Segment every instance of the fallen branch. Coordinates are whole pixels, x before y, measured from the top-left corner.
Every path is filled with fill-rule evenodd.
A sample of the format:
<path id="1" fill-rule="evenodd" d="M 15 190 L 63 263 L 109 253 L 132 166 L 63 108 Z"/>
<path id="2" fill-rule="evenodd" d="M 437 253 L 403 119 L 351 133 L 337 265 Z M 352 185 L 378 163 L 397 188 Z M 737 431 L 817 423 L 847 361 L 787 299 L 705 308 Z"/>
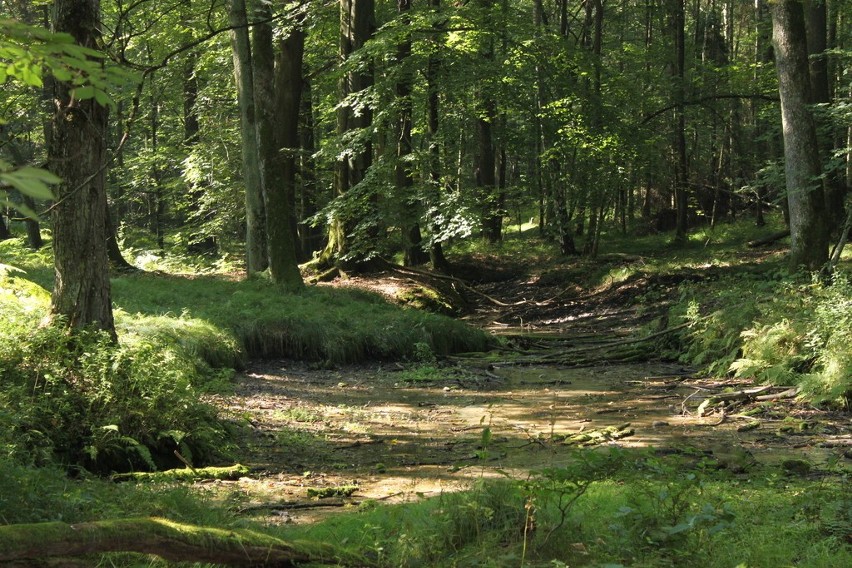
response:
<path id="1" fill-rule="evenodd" d="M 57 522 L 0 526 L 0 564 L 15 562 L 19 565 L 35 565 L 47 558 L 68 558 L 111 552 L 131 552 L 157 556 L 170 562 L 196 562 L 235 566 L 269 566 L 292 567 L 312 563 L 329 563 L 342 566 L 375 566 L 373 562 L 364 557 L 347 552 L 325 543 L 301 541 L 288 541 L 258 532 L 242 529 L 224 529 L 184 524 L 160 518 L 133 518 L 73 524 Z"/>
<path id="2" fill-rule="evenodd" d="M 773 400 L 795 398 L 799 393 L 799 388 L 793 387 L 781 392 L 777 393 L 758 396 L 754 397 L 754 400 L 759 401 L 769 401 Z"/>
<path id="3" fill-rule="evenodd" d="M 515 303 L 505 303 L 477 290 L 468 284 L 463 280 L 453 276 L 437 274 L 408 267 L 405 267 L 386 261 L 385 262 L 390 270 L 403 274 L 414 274 L 426 277 L 449 281 L 460 286 L 464 289 L 487 300 L 493 304 L 500 307 L 507 307 L 523 305 L 528 301 L 523 301 Z"/>

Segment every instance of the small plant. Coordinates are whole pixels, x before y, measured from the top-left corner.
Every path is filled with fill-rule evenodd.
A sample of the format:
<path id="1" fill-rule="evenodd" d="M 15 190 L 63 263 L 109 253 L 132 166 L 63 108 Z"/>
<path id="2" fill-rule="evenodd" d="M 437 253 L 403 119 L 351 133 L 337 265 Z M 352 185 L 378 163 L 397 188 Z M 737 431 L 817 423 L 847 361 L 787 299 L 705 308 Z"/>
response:
<path id="1" fill-rule="evenodd" d="M 610 526 L 610 531 L 621 541 L 625 560 L 650 550 L 662 551 L 678 562 L 684 562 L 693 554 L 707 545 L 712 537 L 730 526 L 735 517 L 732 508 L 726 503 L 701 502 L 703 487 L 700 475 L 694 471 L 681 475 L 671 467 L 656 460 L 648 460 L 645 466 L 648 476 L 635 482 L 627 503 L 620 508 Z"/>

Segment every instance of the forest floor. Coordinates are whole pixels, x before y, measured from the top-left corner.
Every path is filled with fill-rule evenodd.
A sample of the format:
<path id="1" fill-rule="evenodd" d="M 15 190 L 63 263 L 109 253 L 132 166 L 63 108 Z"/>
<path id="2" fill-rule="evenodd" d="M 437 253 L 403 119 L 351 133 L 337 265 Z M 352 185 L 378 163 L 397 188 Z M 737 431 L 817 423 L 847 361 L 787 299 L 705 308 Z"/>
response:
<path id="1" fill-rule="evenodd" d="M 247 425 L 236 456 L 254 472 L 238 481 L 216 481 L 210 488 L 248 517 L 267 523 L 307 523 L 366 502 L 394 503 L 411 501 L 469 487 L 473 479 L 502 476 L 523 479 L 533 470 L 565 464 L 572 445 L 616 445 L 638 451 L 652 447 L 659 453 L 673 453 L 745 476 L 763 466 L 781 466 L 793 474 L 818 478 L 831 462 L 849 468 L 852 432 L 847 415 L 830 413 L 785 397 L 784 389 L 758 390 L 749 381 L 705 376 L 680 364 L 641 357 L 642 342 L 634 343 L 629 363 L 606 356 L 611 345 L 630 343 L 640 329 L 655 330 L 679 281 L 714 277 L 712 270 L 631 278 L 590 291 L 571 284 L 578 268 L 532 275 L 514 266 L 487 266 L 487 261 L 473 272 L 489 279 L 461 293 L 472 303 L 467 320 L 505 338 L 501 350 L 415 364 L 379 363 L 330 369 L 290 360 L 255 361 L 238 377 L 235 395 L 215 397 L 226 414 Z M 355 285 L 392 295 L 423 282 L 397 272 L 350 280 L 336 285 Z M 699 409 L 701 402 L 718 395 L 728 399 L 726 411 L 717 405 Z"/>

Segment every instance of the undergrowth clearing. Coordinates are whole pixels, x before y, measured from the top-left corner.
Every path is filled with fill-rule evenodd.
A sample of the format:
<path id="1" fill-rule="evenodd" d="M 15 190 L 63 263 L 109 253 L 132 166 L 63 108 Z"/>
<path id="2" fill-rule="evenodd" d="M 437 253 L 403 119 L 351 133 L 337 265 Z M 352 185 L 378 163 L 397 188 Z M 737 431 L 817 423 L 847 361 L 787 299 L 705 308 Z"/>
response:
<path id="1" fill-rule="evenodd" d="M 96 334 L 77 344 L 36 329 L 48 303 L 49 256 L 2 243 L 3 261 L 26 272 L 6 268 L 0 302 L 8 318 L 0 361 L 5 379 L 0 466 L 0 513 L 5 524 L 57 520 L 76 522 L 129 517 L 159 517 L 211 527 L 258 530 L 282 538 L 330 542 L 374 566 L 848 566 L 852 560 L 852 503 L 848 490 L 851 435 L 848 418 L 848 288 L 842 272 L 832 282 L 784 275 L 778 250 L 743 253 L 735 231 L 719 231 L 674 253 L 652 238 L 606 252 L 596 261 L 555 258 L 544 251 L 534 267 L 501 262 L 499 255 L 525 244 L 512 238 L 498 251 L 469 250 L 453 258 L 461 276 L 479 275 L 457 291 L 471 309 L 465 320 L 490 332 L 472 331 L 462 322 L 393 306 L 378 295 L 358 290 L 312 289 L 299 296 L 283 297 L 263 278 L 242 282 L 220 275 L 129 274 L 113 279 L 121 345 L 111 352 Z M 245 463 L 249 472 L 238 479 L 110 484 L 90 474 L 130 466 L 134 469 L 184 467 L 182 463 Z M 359 281 L 410 298 L 405 292 L 434 282 L 393 273 Z M 100 561 L 119 566 L 139 565 L 140 556 L 112 554 Z M 51 429 L 78 440 L 45 438 Z"/>

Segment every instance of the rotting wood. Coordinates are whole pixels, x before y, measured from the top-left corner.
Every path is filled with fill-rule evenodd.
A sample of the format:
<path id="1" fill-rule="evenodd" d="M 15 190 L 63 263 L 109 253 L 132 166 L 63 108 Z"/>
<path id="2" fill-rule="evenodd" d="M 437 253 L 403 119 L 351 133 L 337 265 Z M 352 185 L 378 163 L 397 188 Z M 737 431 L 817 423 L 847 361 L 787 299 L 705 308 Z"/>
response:
<path id="1" fill-rule="evenodd" d="M 157 556 L 169 562 L 196 562 L 235 566 L 266 566 L 295 567 L 305 564 L 329 563 L 338 566 L 368 567 L 376 564 L 367 558 L 324 543 L 301 541 L 288 541 L 258 532 L 244 529 L 224 529 L 191 525 L 160 518 L 147 517 L 101 521 L 74 524 L 55 522 L 0 526 L 0 563 L 37 566 L 45 558 L 75 558 L 80 556 L 113 552 L 131 552 Z"/>
<path id="2" fill-rule="evenodd" d="M 199 481 L 210 480 L 235 480 L 250 474 L 250 468 L 241 464 L 225 467 L 215 467 L 174 469 L 158 472 L 131 472 L 112 475 L 112 480 L 116 482 L 130 481 L 149 482 Z"/>
<path id="3" fill-rule="evenodd" d="M 748 242 L 747 245 L 750 248 L 755 248 L 771 244 L 786 237 L 790 235 L 790 230 L 786 229 L 769 235 L 760 239 L 753 240 Z"/>

